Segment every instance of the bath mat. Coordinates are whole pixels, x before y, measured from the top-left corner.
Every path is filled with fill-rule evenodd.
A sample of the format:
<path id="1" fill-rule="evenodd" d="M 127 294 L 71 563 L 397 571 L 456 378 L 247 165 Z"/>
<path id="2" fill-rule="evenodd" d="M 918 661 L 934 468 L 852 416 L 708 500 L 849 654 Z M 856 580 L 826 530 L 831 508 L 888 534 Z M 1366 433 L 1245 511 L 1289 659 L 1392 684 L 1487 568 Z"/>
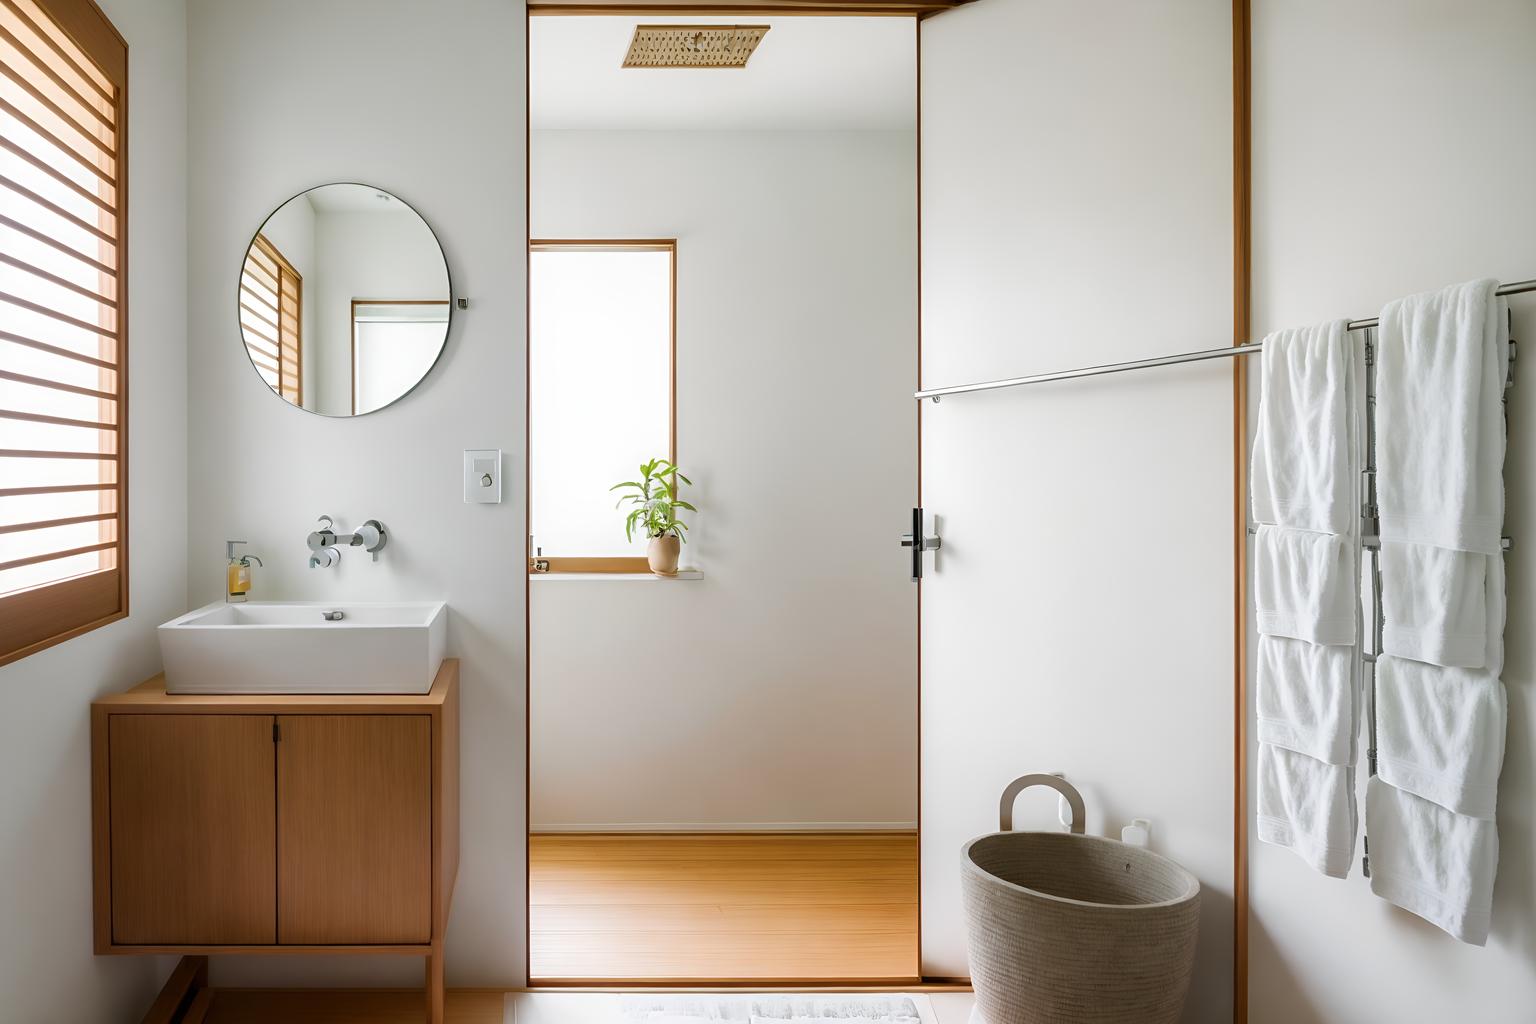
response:
<path id="1" fill-rule="evenodd" d="M 621 1003 L 624 1020 L 636 1024 L 697 1024 L 701 1022 L 739 1022 L 743 1024 L 922 1024 L 918 1008 L 910 997 L 901 995 L 881 996 L 859 996 L 772 994 L 738 995 L 689 994 L 685 995 L 626 996 Z"/>

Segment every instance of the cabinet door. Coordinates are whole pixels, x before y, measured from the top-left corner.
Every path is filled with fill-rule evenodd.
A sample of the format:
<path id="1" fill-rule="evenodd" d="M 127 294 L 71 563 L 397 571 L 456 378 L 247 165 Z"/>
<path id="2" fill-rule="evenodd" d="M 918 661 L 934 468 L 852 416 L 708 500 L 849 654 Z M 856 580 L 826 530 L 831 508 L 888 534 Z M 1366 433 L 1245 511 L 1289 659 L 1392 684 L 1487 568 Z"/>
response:
<path id="1" fill-rule="evenodd" d="M 148 714 L 110 715 L 108 730 L 112 932 L 115 943 L 136 945 L 271 944 L 276 940 L 274 742 L 272 716 Z"/>
<path id="2" fill-rule="evenodd" d="M 420 944 L 431 940 L 431 740 L 429 715 L 298 715 L 278 717 L 278 938 L 283 944 Z"/>

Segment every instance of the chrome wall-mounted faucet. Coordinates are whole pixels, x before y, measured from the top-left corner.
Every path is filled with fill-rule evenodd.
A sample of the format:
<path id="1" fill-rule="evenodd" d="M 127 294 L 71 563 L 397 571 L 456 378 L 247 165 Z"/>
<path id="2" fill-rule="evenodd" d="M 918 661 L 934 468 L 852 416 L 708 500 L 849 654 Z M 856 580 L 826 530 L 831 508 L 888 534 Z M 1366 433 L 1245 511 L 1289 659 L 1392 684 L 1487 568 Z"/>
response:
<path id="1" fill-rule="evenodd" d="M 355 532 L 338 534 L 334 529 L 334 518 L 322 515 L 319 519 L 319 528 L 308 535 L 306 544 L 312 553 L 308 563 L 311 568 L 329 568 L 339 564 L 341 557 L 340 548 L 344 546 L 359 546 L 369 553 L 374 562 L 378 562 L 379 552 L 387 545 L 388 535 L 383 523 L 373 519 L 366 520 Z"/>

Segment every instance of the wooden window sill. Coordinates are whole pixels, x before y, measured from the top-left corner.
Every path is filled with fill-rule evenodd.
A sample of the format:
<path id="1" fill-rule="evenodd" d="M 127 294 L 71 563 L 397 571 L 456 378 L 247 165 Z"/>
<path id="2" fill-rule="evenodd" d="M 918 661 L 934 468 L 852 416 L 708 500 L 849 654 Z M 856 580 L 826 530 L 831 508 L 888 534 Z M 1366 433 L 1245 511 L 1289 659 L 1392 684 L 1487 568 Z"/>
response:
<path id="1" fill-rule="evenodd" d="M 535 573 L 531 571 L 528 575 L 530 582 L 563 581 L 642 581 L 669 582 L 703 580 L 704 576 L 703 572 L 698 570 L 680 570 L 674 577 L 664 577 L 649 573 L 553 572 Z"/>

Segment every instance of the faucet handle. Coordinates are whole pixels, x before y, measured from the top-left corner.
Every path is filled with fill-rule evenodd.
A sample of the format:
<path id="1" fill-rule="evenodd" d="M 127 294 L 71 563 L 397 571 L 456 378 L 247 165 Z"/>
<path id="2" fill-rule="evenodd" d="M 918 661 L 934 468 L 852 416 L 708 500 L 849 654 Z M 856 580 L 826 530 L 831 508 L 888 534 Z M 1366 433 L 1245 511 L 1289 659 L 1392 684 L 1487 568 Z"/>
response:
<path id="1" fill-rule="evenodd" d="M 378 562 L 379 558 L 378 552 L 387 545 L 388 537 L 386 529 L 381 522 L 375 519 L 371 519 L 363 523 L 352 536 L 352 545 L 361 546 L 369 553 L 373 562 Z"/>

